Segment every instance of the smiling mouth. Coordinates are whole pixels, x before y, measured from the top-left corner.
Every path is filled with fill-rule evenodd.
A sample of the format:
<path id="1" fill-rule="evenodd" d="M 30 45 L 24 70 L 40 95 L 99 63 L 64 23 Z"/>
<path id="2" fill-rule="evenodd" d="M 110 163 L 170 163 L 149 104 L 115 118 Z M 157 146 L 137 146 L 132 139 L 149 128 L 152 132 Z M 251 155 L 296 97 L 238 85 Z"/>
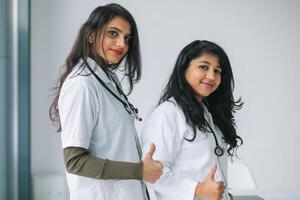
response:
<path id="1" fill-rule="evenodd" d="M 201 84 L 203 84 L 207 87 L 213 88 L 211 87 L 213 87 L 213 84 L 201 82 Z"/>
<path id="2" fill-rule="evenodd" d="M 115 54 L 121 56 L 122 55 L 122 51 L 121 51 L 114 49 L 109 49 Z"/>

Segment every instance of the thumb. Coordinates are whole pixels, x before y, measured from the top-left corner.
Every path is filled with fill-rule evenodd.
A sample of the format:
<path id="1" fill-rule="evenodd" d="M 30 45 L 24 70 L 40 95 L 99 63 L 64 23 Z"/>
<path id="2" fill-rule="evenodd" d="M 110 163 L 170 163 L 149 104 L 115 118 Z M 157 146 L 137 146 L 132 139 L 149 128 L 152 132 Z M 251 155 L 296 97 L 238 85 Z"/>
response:
<path id="1" fill-rule="evenodd" d="M 207 177 L 214 180 L 214 177 L 217 170 L 217 166 L 215 163 L 214 165 L 211 169 Z"/>
<path id="2" fill-rule="evenodd" d="M 156 149 L 156 146 L 152 143 L 151 142 L 150 148 L 147 154 L 146 153 L 146 158 L 151 159 L 152 159 L 152 157 Z"/>

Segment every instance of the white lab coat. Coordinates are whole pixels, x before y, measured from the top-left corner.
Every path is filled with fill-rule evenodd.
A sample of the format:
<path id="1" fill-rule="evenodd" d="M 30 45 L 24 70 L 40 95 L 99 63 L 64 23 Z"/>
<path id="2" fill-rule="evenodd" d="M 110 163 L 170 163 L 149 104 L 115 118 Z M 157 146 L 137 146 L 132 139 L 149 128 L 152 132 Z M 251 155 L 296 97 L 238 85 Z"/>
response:
<path id="1" fill-rule="evenodd" d="M 90 72 L 86 67 L 83 71 L 80 67 L 82 60 L 73 70 L 66 79 L 62 87 L 58 104 L 62 129 L 61 135 L 62 143 L 62 148 L 71 147 L 81 147 L 87 149 L 94 156 L 118 161 L 139 162 L 141 155 L 136 131 L 132 117 L 128 114 L 123 105 L 104 88 Z M 144 199 L 144 195 L 142 187 L 142 182 L 137 180 L 99 180 L 76 175 L 66 172 L 68 186 L 71 200 L 140 200 Z M 88 57 L 88 63 L 95 72 L 115 94 L 119 94 L 114 84 L 94 61 Z M 118 78 L 112 74 L 115 80 Z"/>
<path id="2" fill-rule="evenodd" d="M 215 180 L 217 181 L 226 180 L 227 162 L 227 156 L 224 154 L 220 159 L 214 154 L 215 142 L 212 133 L 204 133 L 197 130 L 197 136 L 193 142 L 188 142 L 185 138 L 191 139 L 193 135 L 193 130 L 187 123 L 183 112 L 173 98 L 172 98 L 167 101 L 159 105 L 148 118 L 143 128 L 141 136 L 143 155 L 147 153 L 150 143 L 154 143 L 156 146 L 156 150 L 153 159 L 161 161 L 164 166 L 163 174 L 155 184 L 147 184 L 154 190 L 158 200 L 193 200 L 196 186 L 198 182 L 202 182 L 204 180 L 215 163 L 218 165 L 217 171 L 215 175 Z M 214 130 L 217 136 L 219 144 L 226 150 L 226 146 L 222 138 L 219 130 Z M 211 122 L 210 115 L 206 109 L 207 114 L 206 117 L 212 127 L 214 128 Z M 223 199 L 227 199 L 225 194 Z"/>

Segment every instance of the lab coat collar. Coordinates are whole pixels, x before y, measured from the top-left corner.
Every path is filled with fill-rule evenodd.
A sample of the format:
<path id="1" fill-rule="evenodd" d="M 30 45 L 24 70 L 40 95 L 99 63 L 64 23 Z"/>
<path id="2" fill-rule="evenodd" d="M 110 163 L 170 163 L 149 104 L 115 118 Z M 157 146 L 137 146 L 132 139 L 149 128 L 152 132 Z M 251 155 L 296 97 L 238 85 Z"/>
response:
<path id="1" fill-rule="evenodd" d="M 107 75 L 102 69 L 92 58 L 88 57 L 87 60 L 88 65 L 89 65 L 101 79 L 103 81 L 106 83 L 110 83 L 110 80 Z"/>

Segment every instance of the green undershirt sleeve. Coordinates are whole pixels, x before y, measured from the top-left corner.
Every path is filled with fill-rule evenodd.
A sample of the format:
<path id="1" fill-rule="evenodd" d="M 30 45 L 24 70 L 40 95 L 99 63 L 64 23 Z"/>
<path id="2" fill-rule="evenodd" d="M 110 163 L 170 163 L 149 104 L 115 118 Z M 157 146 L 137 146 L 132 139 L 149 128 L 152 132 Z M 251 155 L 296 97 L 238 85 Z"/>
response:
<path id="1" fill-rule="evenodd" d="M 142 161 L 138 163 L 115 161 L 99 158 L 91 155 L 86 149 L 78 147 L 68 147 L 63 149 L 64 159 L 66 170 L 70 173 L 91 178 L 100 179 L 133 179 L 142 180 Z"/>

